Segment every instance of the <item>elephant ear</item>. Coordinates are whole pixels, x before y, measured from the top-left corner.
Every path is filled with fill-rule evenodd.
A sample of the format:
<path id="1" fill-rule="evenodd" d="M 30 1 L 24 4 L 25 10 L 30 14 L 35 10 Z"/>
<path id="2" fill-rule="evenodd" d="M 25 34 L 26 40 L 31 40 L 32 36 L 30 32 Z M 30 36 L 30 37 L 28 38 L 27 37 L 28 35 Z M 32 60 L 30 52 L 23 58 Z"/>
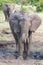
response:
<path id="1" fill-rule="evenodd" d="M 8 11 L 7 10 L 6 4 L 3 4 L 2 6 L 2 10 L 4 11 Z"/>
<path id="2" fill-rule="evenodd" d="M 40 25 L 41 24 L 41 20 L 39 16 L 35 14 L 33 14 L 30 16 L 31 18 L 30 17 L 31 21 L 31 26 L 30 31 L 35 32 Z"/>

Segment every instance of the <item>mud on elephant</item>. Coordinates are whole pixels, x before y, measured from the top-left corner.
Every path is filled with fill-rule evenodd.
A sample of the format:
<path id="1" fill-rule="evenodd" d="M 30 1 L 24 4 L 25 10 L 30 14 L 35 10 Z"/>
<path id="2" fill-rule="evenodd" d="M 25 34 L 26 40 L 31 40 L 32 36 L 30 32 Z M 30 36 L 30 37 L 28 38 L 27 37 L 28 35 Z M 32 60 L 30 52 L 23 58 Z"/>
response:
<path id="1" fill-rule="evenodd" d="M 13 3 L 12 4 L 10 3 L 6 3 L 2 5 L 2 9 L 5 16 L 5 20 L 9 20 L 8 19 L 11 13 L 13 13 L 14 9 L 14 7 L 15 7 Z"/>
<path id="2" fill-rule="evenodd" d="M 15 12 L 14 13 L 10 15 L 9 22 L 12 32 L 13 35 L 16 41 L 16 53 L 15 51 L 16 55 L 16 59 L 18 56 L 18 55 L 22 56 L 23 54 L 23 58 L 26 59 L 30 52 L 31 45 L 32 41 L 32 32 L 35 32 L 40 25 L 41 24 L 41 20 L 39 16 L 35 14 L 27 15 L 25 12 L 19 11 Z"/>

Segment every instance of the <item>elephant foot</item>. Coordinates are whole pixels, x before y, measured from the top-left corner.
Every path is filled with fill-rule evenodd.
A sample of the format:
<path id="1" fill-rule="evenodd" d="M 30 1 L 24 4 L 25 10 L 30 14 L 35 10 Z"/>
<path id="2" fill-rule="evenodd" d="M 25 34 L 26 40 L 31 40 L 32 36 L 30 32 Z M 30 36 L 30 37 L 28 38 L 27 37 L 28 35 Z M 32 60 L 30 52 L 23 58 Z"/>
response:
<path id="1" fill-rule="evenodd" d="M 18 51 L 15 51 L 15 56 L 14 54 L 16 60 L 17 58 L 18 60 L 19 55 Z"/>
<path id="2" fill-rule="evenodd" d="M 26 60 L 27 58 L 27 52 L 25 50 L 23 53 L 23 59 Z"/>

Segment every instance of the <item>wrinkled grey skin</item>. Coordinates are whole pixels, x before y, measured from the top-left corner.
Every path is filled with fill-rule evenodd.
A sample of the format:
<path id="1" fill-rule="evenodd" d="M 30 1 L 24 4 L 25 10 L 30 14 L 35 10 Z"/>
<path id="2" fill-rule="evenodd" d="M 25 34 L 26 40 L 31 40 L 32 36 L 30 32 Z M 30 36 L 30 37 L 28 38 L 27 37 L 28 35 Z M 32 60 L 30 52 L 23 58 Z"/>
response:
<path id="1" fill-rule="evenodd" d="M 13 12 L 14 8 L 14 4 L 6 3 L 2 5 L 2 9 L 5 16 L 5 20 L 8 20 L 9 17 L 12 12 Z"/>
<path id="2" fill-rule="evenodd" d="M 36 32 L 34 31 L 40 26 L 41 22 L 41 20 L 39 16 L 35 14 L 29 15 L 28 16 L 25 12 L 17 11 L 18 12 L 14 12 L 14 13 L 10 15 L 9 21 L 12 32 L 13 35 L 16 41 L 16 50 L 20 53 L 18 54 L 22 56 L 23 54 L 23 50 L 27 56 L 29 55 L 30 51 L 30 46 L 32 42 L 32 32 Z"/>

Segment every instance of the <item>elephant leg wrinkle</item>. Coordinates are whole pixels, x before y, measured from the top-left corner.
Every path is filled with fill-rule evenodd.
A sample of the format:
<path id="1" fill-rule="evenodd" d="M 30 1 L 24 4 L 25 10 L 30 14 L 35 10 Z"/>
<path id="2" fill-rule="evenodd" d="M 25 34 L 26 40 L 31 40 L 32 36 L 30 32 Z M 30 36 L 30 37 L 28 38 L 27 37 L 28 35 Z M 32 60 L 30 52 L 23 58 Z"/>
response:
<path id="1" fill-rule="evenodd" d="M 32 43 L 32 32 L 29 32 L 28 43 L 28 55 L 29 57 L 30 53 L 31 48 L 30 47 Z"/>
<path id="2" fill-rule="evenodd" d="M 24 60 L 27 59 L 27 43 L 24 43 L 24 46 L 23 57 Z"/>

